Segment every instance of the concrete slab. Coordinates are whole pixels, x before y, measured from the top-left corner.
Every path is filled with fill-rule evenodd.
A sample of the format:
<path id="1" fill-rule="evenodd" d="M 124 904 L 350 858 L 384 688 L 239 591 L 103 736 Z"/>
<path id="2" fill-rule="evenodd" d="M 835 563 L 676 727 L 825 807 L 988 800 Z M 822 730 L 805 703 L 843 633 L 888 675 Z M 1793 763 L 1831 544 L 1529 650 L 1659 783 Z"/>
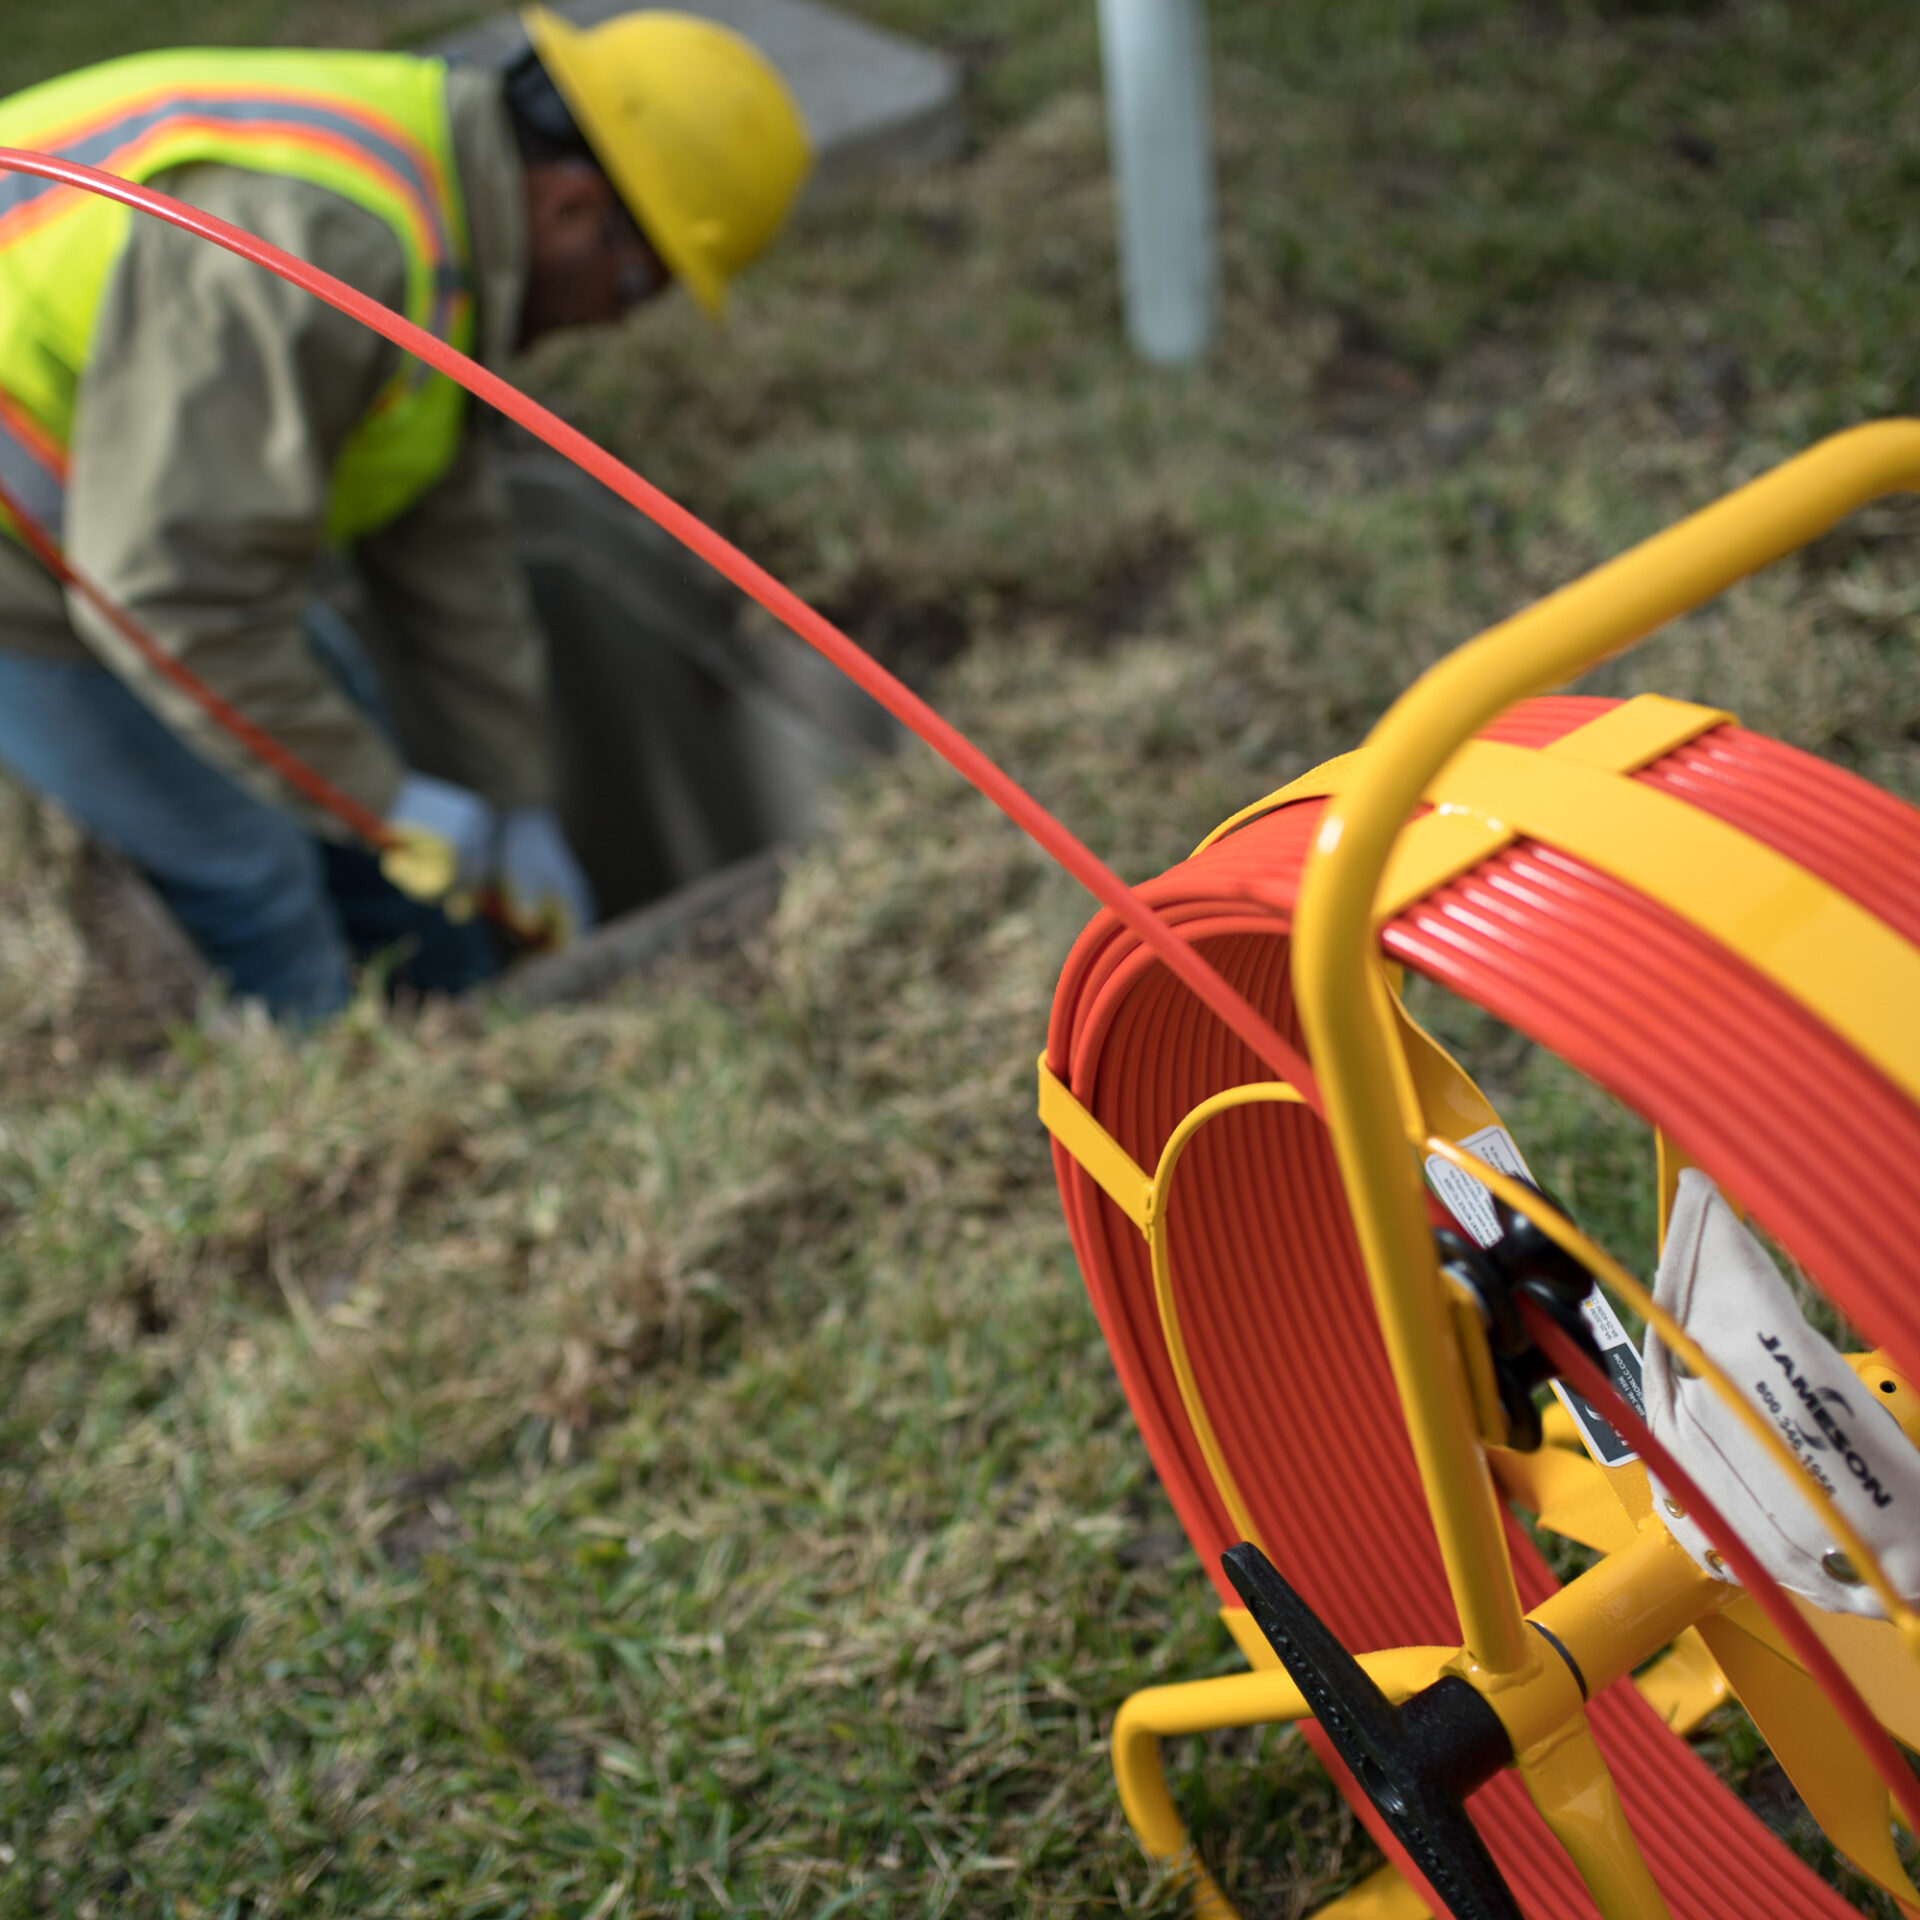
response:
<path id="1" fill-rule="evenodd" d="M 770 846 L 685 884 L 659 900 L 616 917 L 563 950 L 524 961 L 505 974 L 496 991 L 503 1001 L 522 1010 L 586 1000 L 605 990 L 636 969 L 692 947 L 732 945 L 761 926 L 775 910 L 792 847 L 785 843 Z"/>
<path id="2" fill-rule="evenodd" d="M 674 7 L 730 26 L 757 45 L 787 78 L 806 117 L 818 160 L 804 199 L 817 202 L 859 179 L 890 169 L 936 164 L 958 153 L 965 135 L 960 64 L 949 57 L 839 12 L 814 0 L 670 0 Z M 443 56 L 504 67 L 526 44 L 516 16 L 509 13 L 434 41 L 427 50 Z M 634 0 L 556 0 L 555 10 L 578 26 L 589 26 L 633 8 Z"/>

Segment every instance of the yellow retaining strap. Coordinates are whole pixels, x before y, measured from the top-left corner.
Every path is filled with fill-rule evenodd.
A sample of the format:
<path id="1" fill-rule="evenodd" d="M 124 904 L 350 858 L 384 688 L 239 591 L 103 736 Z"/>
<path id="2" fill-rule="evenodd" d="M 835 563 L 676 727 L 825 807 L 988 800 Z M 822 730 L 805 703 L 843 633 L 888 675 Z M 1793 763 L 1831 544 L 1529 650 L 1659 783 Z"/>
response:
<path id="1" fill-rule="evenodd" d="M 1498 851 L 1525 830 L 1494 807 L 1462 802 L 1454 787 L 1455 768 L 1473 781 L 1471 791 L 1498 799 L 1500 775 L 1479 753 L 1488 743 L 1472 742 L 1450 763 L 1428 796 L 1438 811 L 1410 824 L 1395 852 L 1382 889 L 1381 912 L 1384 919 Z M 1732 717 L 1722 711 L 1649 694 L 1624 702 L 1541 749 L 1488 748 L 1528 764 L 1550 758 L 1554 777 L 1587 767 L 1618 776 L 1637 770 Z M 1148 1232 L 1164 1183 L 1148 1175 L 1049 1067 L 1044 1053 L 1039 1060 L 1039 1117 L 1047 1128 L 1141 1232 Z M 1293 801 L 1325 797 L 1338 790 L 1358 753 L 1338 757 L 1231 817 L 1201 843 L 1201 851 L 1242 824 Z M 1672 809 L 1696 814 L 1664 796 L 1617 779 L 1605 793 L 1629 787 Z"/>
<path id="2" fill-rule="evenodd" d="M 1049 1067 L 1044 1051 L 1038 1061 L 1039 1100 L 1037 1109 L 1043 1125 L 1139 1230 L 1146 1232 L 1151 1215 L 1153 1181 Z"/>
<path id="3" fill-rule="evenodd" d="M 1714 727 L 1734 719 L 1732 713 L 1646 693 L 1621 703 L 1539 749 L 1523 749 L 1624 774 L 1637 771 Z M 1328 797 L 1340 790 L 1359 763 L 1364 748 L 1334 758 L 1233 815 L 1210 833 L 1195 850 L 1197 854 L 1256 818 L 1299 800 Z M 1435 790 L 1425 796 L 1436 805 L 1444 803 Z"/>

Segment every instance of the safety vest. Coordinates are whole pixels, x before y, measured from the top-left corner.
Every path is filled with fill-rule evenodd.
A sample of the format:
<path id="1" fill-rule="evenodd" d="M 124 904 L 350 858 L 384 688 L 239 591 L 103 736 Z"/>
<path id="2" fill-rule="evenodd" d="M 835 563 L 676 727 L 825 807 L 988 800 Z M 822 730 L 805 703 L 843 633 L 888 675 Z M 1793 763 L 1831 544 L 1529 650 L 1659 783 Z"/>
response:
<path id="1" fill-rule="evenodd" d="M 48 152 L 139 182 L 183 164 L 216 161 L 331 189 L 387 222 L 403 248 L 407 317 L 465 351 L 474 328 L 469 247 L 448 122 L 445 63 L 405 55 L 192 49 L 131 56 L 82 70 L 0 100 L 0 144 Z M 45 529 L 59 540 L 74 412 L 102 295 L 126 240 L 131 210 L 97 195 L 16 172 L 0 172 L 0 476 Z M 337 543 L 374 530 L 403 513 L 452 463 L 464 428 L 465 395 L 454 382 L 408 359 L 349 436 L 334 470 L 326 536 Z"/>

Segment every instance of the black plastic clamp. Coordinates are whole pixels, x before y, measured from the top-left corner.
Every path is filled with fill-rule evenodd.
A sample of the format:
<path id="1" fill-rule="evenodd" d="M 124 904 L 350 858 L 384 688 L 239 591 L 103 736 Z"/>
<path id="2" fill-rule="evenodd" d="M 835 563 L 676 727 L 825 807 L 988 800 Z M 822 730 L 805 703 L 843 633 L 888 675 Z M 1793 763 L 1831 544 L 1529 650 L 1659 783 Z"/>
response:
<path id="1" fill-rule="evenodd" d="M 1554 1375 L 1555 1366 L 1527 1334 L 1518 1306 L 1522 1296 L 1536 1303 L 1598 1364 L 1601 1354 L 1579 1308 L 1594 1286 L 1594 1274 L 1544 1233 L 1535 1221 L 1496 1196 L 1492 1199 L 1501 1235 L 1491 1246 L 1482 1248 L 1451 1229 L 1436 1229 L 1434 1237 L 1442 1272 L 1462 1285 L 1473 1295 L 1486 1330 L 1507 1430 L 1507 1446 L 1519 1451 L 1535 1451 L 1542 1442 L 1542 1425 L 1534 1393 Z M 1563 1213 L 1557 1202 L 1543 1193 L 1543 1202 Z"/>

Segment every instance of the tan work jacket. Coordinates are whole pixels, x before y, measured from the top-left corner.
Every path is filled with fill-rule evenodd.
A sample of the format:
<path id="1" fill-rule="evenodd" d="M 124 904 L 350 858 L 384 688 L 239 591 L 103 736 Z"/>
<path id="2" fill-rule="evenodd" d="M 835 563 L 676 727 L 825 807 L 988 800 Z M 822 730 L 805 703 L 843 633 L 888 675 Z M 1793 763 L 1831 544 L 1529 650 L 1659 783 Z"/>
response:
<path id="1" fill-rule="evenodd" d="M 65 501 L 68 557 L 210 687 L 362 804 L 386 814 L 403 771 L 398 753 L 311 654 L 300 624 L 321 550 L 333 466 L 346 438 L 394 372 L 400 351 L 355 321 L 209 243 L 137 214 L 100 309 L 95 345 L 80 386 Z M 434 771 L 505 807 L 551 800 L 545 650 L 510 544 L 504 490 L 483 438 L 470 427 L 455 466 L 398 520 L 357 544 L 353 553 L 393 647 L 386 664 L 442 749 Z M 380 219 L 320 186 L 230 166 L 201 163 L 160 177 L 157 186 L 319 265 L 389 306 L 404 310 L 404 263 L 396 237 Z M 523 173 L 495 77 L 457 68 L 448 77 L 451 132 L 472 241 L 481 360 L 498 369 L 514 348 L 527 268 Z M 0 648 L 85 660 L 100 621 L 11 540 L 0 539 Z M 331 838 L 342 834 L 216 725 L 197 716 L 176 725 L 196 751 Z M 135 690 L 155 706 L 150 669 L 122 665 L 123 648 L 111 656 Z"/>

